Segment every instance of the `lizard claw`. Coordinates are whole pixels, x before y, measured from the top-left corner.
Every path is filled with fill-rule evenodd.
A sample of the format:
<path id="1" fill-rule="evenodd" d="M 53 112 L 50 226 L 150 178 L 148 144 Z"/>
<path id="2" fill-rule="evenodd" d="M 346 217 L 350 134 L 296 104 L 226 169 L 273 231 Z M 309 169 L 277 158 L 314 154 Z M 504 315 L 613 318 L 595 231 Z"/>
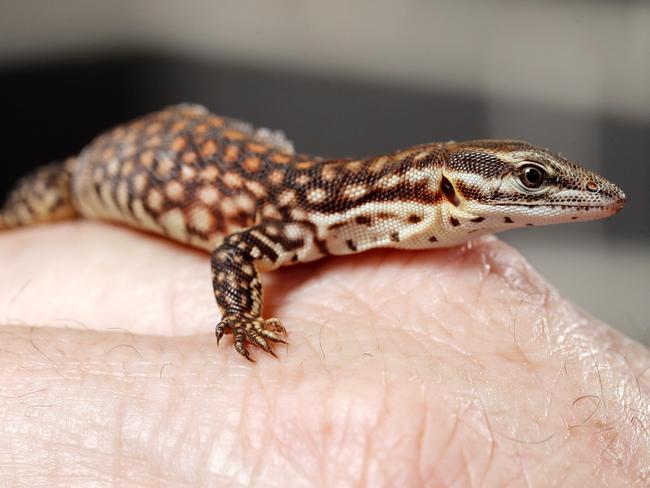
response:
<path id="1" fill-rule="evenodd" d="M 245 346 L 246 342 L 253 344 L 275 357 L 277 357 L 271 346 L 271 342 L 275 342 L 287 344 L 286 337 L 286 330 L 282 325 L 279 319 L 275 318 L 268 319 L 254 318 L 241 315 L 231 315 L 222 319 L 215 329 L 215 333 L 218 345 L 224 334 L 234 334 L 235 349 L 243 356 L 251 362 L 255 362 L 248 351 Z"/>
<path id="2" fill-rule="evenodd" d="M 222 324 L 224 322 L 220 322 L 217 326 L 215 330 L 215 333 L 217 341 L 217 345 L 219 345 L 220 341 L 225 333 L 226 326 Z"/>

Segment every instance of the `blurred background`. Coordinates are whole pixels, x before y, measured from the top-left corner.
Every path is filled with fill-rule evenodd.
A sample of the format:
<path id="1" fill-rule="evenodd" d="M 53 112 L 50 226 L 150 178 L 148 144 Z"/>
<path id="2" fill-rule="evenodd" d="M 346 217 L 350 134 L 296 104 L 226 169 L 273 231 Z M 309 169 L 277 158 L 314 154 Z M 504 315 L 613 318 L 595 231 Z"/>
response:
<path id="1" fill-rule="evenodd" d="M 649 345 L 650 341 L 650 2 L 643 0 L 520 0 L 516 1 L 410 0 L 225 0 L 171 1 L 110 0 L 4 1 L 0 3 L 0 96 L 4 126 L 0 194 L 4 194 L 15 180 L 37 165 L 78 152 L 98 132 L 135 116 L 181 101 L 202 103 L 215 112 L 247 120 L 261 126 L 283 129 L 301 151 L 327 156 L 359 156 L 376 154 L 428 141 L 479 138 L 519 138 L 554 149 L 613 180 L 627 192 L 629 202 L 622 213 L 606 221 L 512 231 L 501 236 L 516 246 L 557 288 L 586 311 Z"/>

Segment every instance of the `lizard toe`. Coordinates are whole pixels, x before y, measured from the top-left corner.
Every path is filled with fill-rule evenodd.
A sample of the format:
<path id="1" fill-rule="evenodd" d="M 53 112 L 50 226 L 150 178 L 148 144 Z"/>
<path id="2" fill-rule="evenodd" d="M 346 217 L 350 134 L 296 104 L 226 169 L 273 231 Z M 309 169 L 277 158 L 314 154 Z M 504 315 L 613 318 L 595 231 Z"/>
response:
<path id="1" fill-rule="evenodd" d="M 234 343 L 236 351 L 247 359 L 254 362 L 254 360 L 245 346 L 248 343 L 255 345 L 277 358 L 270 343 L 275 342 L 287 344 L 286 337 L 286 330 L 282 325 L 279 319 L 273 318 L 265 320 L 260 318 L 253 318 L 246 316 L 231 315 L 224 318 L 217 326 L 215 332 L 218 344 L 224 335 L 232 333 L 234 337 Z"/>

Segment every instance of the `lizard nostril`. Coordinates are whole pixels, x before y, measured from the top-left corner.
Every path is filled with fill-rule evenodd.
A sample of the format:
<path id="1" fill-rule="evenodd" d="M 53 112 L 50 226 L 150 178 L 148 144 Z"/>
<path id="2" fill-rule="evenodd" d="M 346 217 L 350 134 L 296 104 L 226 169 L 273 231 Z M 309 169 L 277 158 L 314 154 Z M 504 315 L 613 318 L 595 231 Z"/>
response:
<path id="1" fill-rule="evenodd" d="M 593 180 L 589 180 L 586 185 L 586 189 L 591 192 L 597 192 L 599 189 L 599 185 L 595 182 Z"/>

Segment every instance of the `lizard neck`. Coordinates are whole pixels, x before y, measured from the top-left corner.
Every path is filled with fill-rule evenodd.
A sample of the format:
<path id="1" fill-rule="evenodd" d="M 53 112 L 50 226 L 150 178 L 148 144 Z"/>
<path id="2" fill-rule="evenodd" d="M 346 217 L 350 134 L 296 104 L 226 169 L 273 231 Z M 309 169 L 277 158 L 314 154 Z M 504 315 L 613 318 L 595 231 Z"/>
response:
<path id="1" fill-rule="evenodd" d="M 392 247 L 418 249 L 452 245 L 467 239 L 465 232 L 455 229 L 449 230 L 450 222 L 463 221 L 476 217 L 451 204 L 441 187 L 448 152 L 445 144 L 430 144 L 411 148 L 387 155 L 365 159 L 326 160 L 309 165 L 292 164 L 290 178 L 276 201 L 280 207 L 291 201 L 291 207 L 283 212 L 291 215 L 293 220 L 306 221 L 313 227 L 318 240 L 325 243 L 329 254 L 345 254 L 378 247 Z"/>

